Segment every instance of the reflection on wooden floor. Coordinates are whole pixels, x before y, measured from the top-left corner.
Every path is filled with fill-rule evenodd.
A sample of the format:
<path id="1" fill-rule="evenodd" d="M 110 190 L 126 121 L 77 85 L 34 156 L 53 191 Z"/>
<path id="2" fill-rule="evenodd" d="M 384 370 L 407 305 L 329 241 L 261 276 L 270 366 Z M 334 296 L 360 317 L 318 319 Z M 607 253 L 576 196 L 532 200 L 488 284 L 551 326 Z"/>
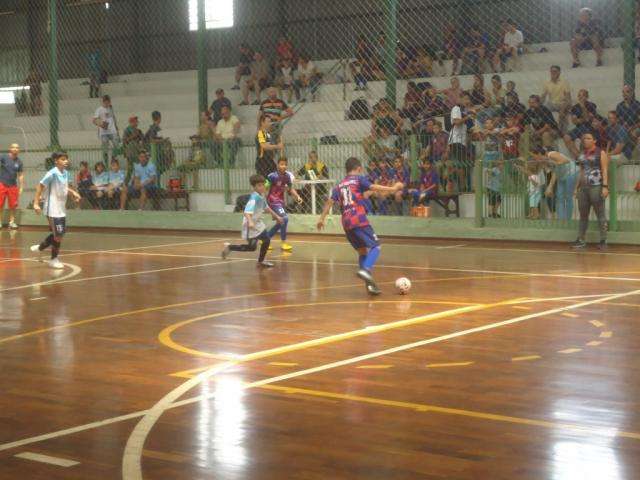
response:
<path id="1" fill-rule="evenodd" d="M 56 275 L 33 258 L 27 247 L 41 239 L 42 231 L 0 232 L 0 479 L 428 479 L 631 479 L 640 477 L 640 383 L 636 349 L 640 341 L 640 251 L 614 246 L 607 254 L 570 252 L 564 245 L 546 244 L 387 240 L 375 273 L 384 295 L 370 299 L 355 274 L 355 254 L 341 238 L 294 236 L 292 255 L 271 253 L 277 267 L 269 271 L 257 270 L 253 255 L 219 259 L 225 234 L 71 231 L 63 244 L 65 269 Z M 410 277 L 414 287 L 408 296 L 396 295 L 392 284 L 400 275 Z"/>

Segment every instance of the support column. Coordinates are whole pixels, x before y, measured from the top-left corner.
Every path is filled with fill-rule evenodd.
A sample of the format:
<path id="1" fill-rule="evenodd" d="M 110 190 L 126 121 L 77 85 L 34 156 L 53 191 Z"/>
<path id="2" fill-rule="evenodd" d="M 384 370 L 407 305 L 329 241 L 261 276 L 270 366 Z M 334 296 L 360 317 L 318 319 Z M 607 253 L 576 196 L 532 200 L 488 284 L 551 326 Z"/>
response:
<path id="1" fill-rule="evenodd" d="M 635 78 L 635 69 L 636 65 L 635 54 L 635 27 L 636 11 L 637 7 L 636 0 L 624 0 L 623 11 L 623 33 L 624 39 L 623 43 L 624 61 L 624 84 L 629 85 L 635 90 L 636 83 Z"/>
<path id="2" fill-rule="evenodd" d="M 51 150 L 56 150 L 60 148 L 58 135 L 59 123 L 59 114 L 58 103 L 59 99 L 58 86 L 58 78 L 59 74 L 58 70 L 57 47 L 57 8 L 58 0 L 49 0 L 49 41 L 50 45 L 49 68 L 49 110 L 50 132 L 50 146 Z"/>
<path id="3" fill-rule="evenodd" d="M 207 73 L 206 50 L 206 29 L 205 0 L 198 0 L 197 7 L 198 20 L 197 41 L 197 46 L 198 94 L 198 123 L 200 120 L 200 113 L 208 109 L 208 80 Z"/>
<path id="4" fill-rule="evenodd" d="M 396 57 L 397 35 L 397 6 L 398 0 L 384 0 L 385 30 L 385 47 L 384 70 L 386 81 L 386 97 L 394 109 L 396 106 L 396 84 L 397 76 Z"/>

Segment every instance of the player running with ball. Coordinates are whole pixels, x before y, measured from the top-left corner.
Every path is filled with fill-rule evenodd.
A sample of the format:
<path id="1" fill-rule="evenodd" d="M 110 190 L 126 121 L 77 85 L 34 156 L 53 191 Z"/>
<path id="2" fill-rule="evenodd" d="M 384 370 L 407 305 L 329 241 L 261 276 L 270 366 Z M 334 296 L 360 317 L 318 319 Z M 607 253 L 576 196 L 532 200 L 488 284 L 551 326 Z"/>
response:
<path id="1" fill-rule="evenodd" d="M 327 201 L 317 225 L 318 230 L 323 230 L 326 217 L 335 203 L 339 203 L 341 210 L 343 227 L 347 238 L 359 255 L 359 269 L 357 273 L 358 277 L 365 281 L 368 294 L 377 295 L 381 293 L 373 278 L 371 271 L 380 254 L 380 244 L 377 236 L 368 221 L 364 204 L 364 192 L 371 191 L 394 193 L 403 189 L 404 185 L 400 181 L 392 186 L 385 186 L 374 184 L 364 175 L 361 160 L 351 156 L 346 162 L 346 169 L 347 175 L 332 191 L 331 197 Z"/>

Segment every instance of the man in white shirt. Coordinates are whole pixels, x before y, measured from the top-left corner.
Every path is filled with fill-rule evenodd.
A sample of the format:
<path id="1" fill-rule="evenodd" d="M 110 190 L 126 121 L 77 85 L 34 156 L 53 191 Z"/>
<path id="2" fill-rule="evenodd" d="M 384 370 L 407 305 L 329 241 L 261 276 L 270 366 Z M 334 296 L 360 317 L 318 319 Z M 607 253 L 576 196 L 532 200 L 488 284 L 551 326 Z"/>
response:
<path id="1" fill-rule="evenodd" d="M 44 211 L 48 221 L 51 232 L 41 244 L 31 246 L 30 251 L 39 253 L 51 246 L 51 259 L 48 266 L 55 269 L 63 269 L 64 265 L 59 261 L 58 256 L 61 242 L 66 230 L 66 209 L 67 195 L 70 193 L 78 203 L 81 197 L 77 192 L 68 186 L 69 174 L 67 169 L 69 162 L 67 154 L 63 152 L 56 152 L 51 157 L 55 164 L 53 168 L 47 172 L 37 186 L 33 205 L 35 213 L 40 214 L 43 209 L 40 207 L 41 198 L 44 198 Z"/>
<path id="2" fill-rule="evenodd" d="M 313 101 L 315 101 L 315 94 L 317 90 L 320 78 L 315 66 L 306 55 L 301 55 L 299 60 L 298 67 L 296 72 L 297 78 L 294 83 L 295 87 L 296 95 L 298 99 L 302 96 L 302 101 L 306 101 L 307 91 L 310 91 Z"/>
<path id="3" fill-rule="evenodd" d="M 522 32 L 516 28 L 514 22 L 510 21 L 505 21 L 505 33 L 503 39 L 503 43 L 497 49 L 493 60 L 495 72 L 499 72 L 504 65 L 505 65 L 509 58 L 514 58 L 521 53 L 521 49 L 524 42 L 524 37 Z"/>
<path id="4" fill-rule="evenodd" d="M 451 129 L 448 142 L 449 147 L 449 158 L 453 163 L 454 169 L 461 171 L 468 166 L 469 157 L 467 148 L 468 142 L 468 131 L 473 128 L 474 122 L 475 112 L 472 107 L 471 99 L 468 93 L 464 93 L 461 97 L 461 104 L 453 107 L 451 111 Z"/>
<path id="5" fill-rule="evenodd" d="M 120 143 L 119 136 L 117 129 L 115 116 L 109 95 L 104 95 L 102 98 L 102 106 L 98 107 L 94 115 L 93 122 L 98 128 L 98 134 L 101 142 L 103 155 L 103 160 L 107 165 L 109 162 L 109 145 L 111 145 L 112 149 L 117 149 Z"/>
<path id="6" fill-rule="evenodd" d="M 229 167 L 233 167 L 235 164 L 236 155 L 240 144 L 238 137 L 241 125 L 239 119 L 231 113 L 231 108 L 227 106 L 223 106 L 221 112 L 221 118 L 218 122 L 215 129 L 215 140 L 222 149 L 220 153 L 224 154 L 224 144 L 227 145 L 229 153 Z M 220 154 L 217 158 L 223 158 Z"/>

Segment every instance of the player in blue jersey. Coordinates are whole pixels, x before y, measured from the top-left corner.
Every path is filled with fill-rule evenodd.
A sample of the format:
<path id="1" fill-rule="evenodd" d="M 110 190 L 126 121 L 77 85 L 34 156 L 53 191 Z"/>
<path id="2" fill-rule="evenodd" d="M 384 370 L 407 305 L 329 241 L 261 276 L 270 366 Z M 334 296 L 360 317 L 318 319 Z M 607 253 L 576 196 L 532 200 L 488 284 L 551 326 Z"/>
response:
<path id="1" fill-rule="evenodd" d="M 353 247 L 359 254 L 359 269 L 357 273 L 358 277 L 365 281 L 368 294 L 377 295 L 381 293 L 373 278 L 371 271 L 380 253 L 380 243 L 368 220 L 364 203 L 365 198 L 364 194 L 368 191 L 394 193 L 403 189 L 405 184 L 398 182 L 391 186 L 386 186 L 372 183 L 363 173 L 362 161 L 352 156 L 346 162 L 346 169 L 347 175 L 333 190 L 331 196 L 327 201 L 317 225 L 318 230 L 323 230 L 326 218 L 335 202 L 340 205 L 342 217 L 342 224 L 347 238 Z"/>
<path id="2" fill-rule="evenodd" d="M 51 232 L 41 244 L 31 246 L 30 251 L 39 253 L 51 246 L 51 259 L 48 266 L 55 269 L 61 269 L 65 266 L 59 261 L 58 256 L 62 238 L 66 231 L 66 209 L 67 195 L 71 194 L 78 203 L 82 197 L 77 192 L 68 186 L 69 174 L 67 169 L 69 162 L 67 154 L 63 152 L 56 152 L 51 157 L 55 164 L 53 168 L 47 172 L 37 186 L 33 206 L 35 212 L 39 214 L 44 210 Z M 40 206 L 41 198 L 44 198 L 44 209 Z"/>
<path id="3" fill-rule="evenodd" d="M 269 191 L 267 197 L 267 202 L 269 206 L 277 215 L 283 219 L 283 223 L 276 223 L 268 233 L 269 237 L 273 238 L 278 231 L 280 232 L 281 244 L 281 250 L 287 252 L 292 250 L 292 246 L 286 242 L 287 236 L 288 217 L 285 206 L 285 192 L 288 192 L 295 199 L 298 204 L 302 204 L 302 199 L 292 185 L 293 178 L 293 174 L 287 170 L 288 162 L 285 157 L 280 157 L 278 161 L 277 171 L 270 173 L 267 177 L 267 182 L 269 186 Z"/>
<path id="4" fill-rule="evenodd" d="M 222 254 L 222 258 L 226 259 L 231 251 L 252 252 L 256 250 L 258 241 L 262 241 L 258 261 L 258 266 L 268 268 L 275 266 L 270 262 L 265 261 L 265 257 L 267 253 L 270 243 L 270 238 L 266 230 L 266 226 L 262 218 L 264 211 L 266 211 L 272 215 L 277 223 L 281 224 L 284 220 L 279 216 L 268 206 L 264 197 L 265 191 L 265 178 L 261 175 L 257 174 L 250 177 L 250 183 L 254 190 L 251 194 L 250 198 L 245 207 L 242 230 L 242 238 L 248 241 L 242 245 L 233 245 L 226 242 Z"/>

